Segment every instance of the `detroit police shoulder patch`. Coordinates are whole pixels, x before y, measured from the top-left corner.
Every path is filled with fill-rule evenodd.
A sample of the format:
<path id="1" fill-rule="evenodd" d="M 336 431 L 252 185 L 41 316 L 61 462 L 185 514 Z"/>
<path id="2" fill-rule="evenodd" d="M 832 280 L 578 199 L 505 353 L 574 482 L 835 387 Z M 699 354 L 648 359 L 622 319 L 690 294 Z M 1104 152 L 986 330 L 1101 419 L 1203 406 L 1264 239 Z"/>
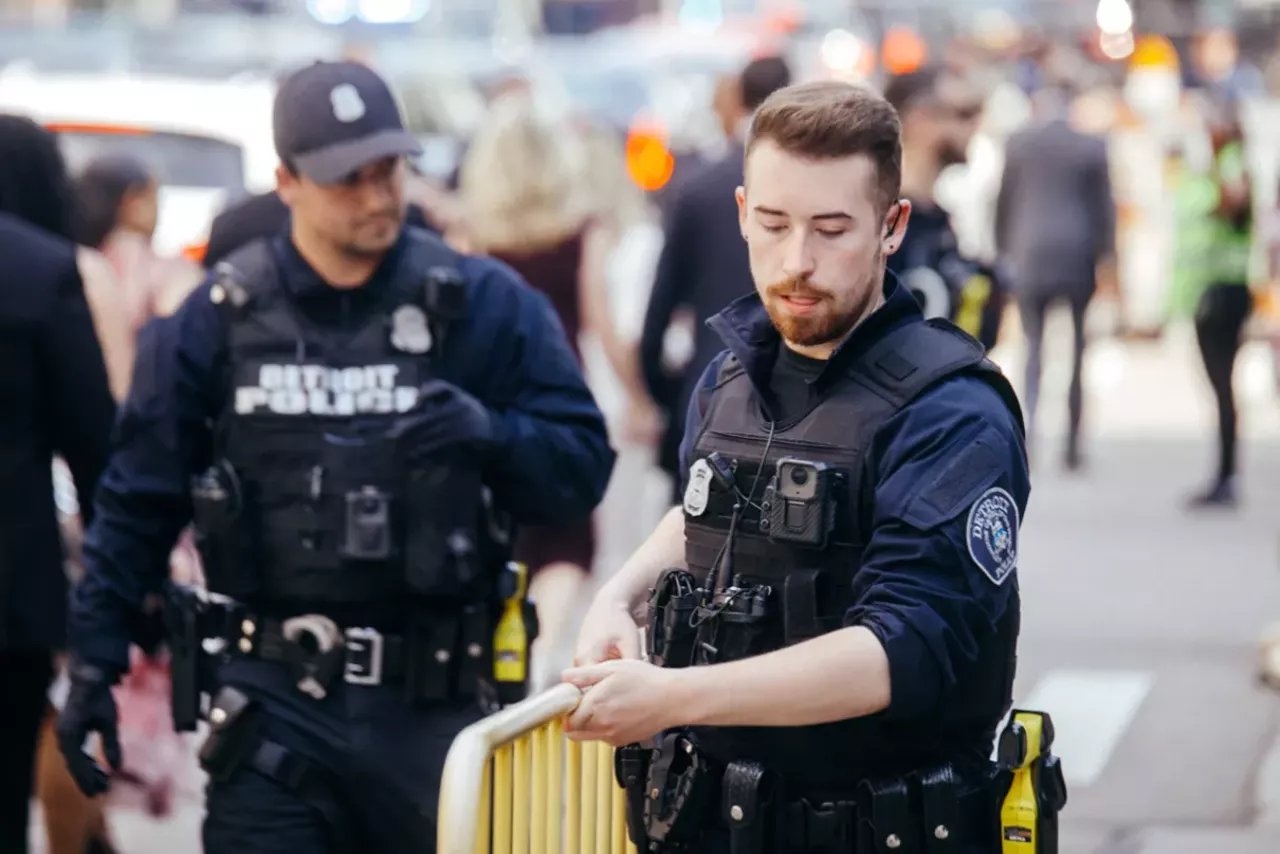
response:
<path id="1" fill-rule="evenodd" d="M 993 487 L 983 493 L 974 503 L 969 512 L 966 527 L 966 535 L 969 554 L 980 570 L 996 585 L 1001 585 L 1017 566 L 1017 543 L 1019 524 L 1019 511 L 1011 494 L 1003 488 Z"/>

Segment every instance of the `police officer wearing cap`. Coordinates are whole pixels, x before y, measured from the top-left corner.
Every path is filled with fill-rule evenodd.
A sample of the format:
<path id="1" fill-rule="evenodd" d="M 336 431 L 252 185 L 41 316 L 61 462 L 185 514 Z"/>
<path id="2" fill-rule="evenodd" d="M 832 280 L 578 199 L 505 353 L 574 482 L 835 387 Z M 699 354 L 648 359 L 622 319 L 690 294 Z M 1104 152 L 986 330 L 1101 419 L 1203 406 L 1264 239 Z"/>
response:
<path id="1" fill-rule="evenodd" d="M 736 195 L 756 289 L 709 321 L 728 347 L 708 367 L 692 400 L 683 444 L 684 498 L 594 600 L 580 632 L 576 666 L 563 676 L 585 693 L 566 726 L 572 737 L 619 744 L 616 771 L 628 792 L 632 839 L 657 852 L 999 852 L 999 788 L 990 759 L 996 727 L 1010 707 L 1020 612 L 1017 576 L 1019 526 L 1030 491 L 1022 424 L 1015 393 L 976 341 L 945 320 L 926 321 L 916 301 L 884 266 L 907 230 L 911 204 L 899 197 L 901 158 L 899 119 L 890 105 L 866 88 L 826 81 L 780 89 L 755 114 L 746 145 L 744 183 Z M 649 620 L 643 659 L 635 620 L 643 612 Z"/>
<path id="2" fill-rule="evenodd" d="M 194 521 L 208 591 L 170 590 L 165 614 L 173 658 L 175 724 L 192 730 L 202 710 L 211 730 L 200 755 L 210 779 L 204 841 L 206 852 L 420 852 L 434 850 L 434 811 L 445 753 L 457 732 L 520 688 L 495 677 L 495 622 L 517 592 L 507 558 L 513 524 L 554 525 L 588 513 L 602 497 L 614 460 L 602 418 L 548 302 L 499 262 L 456 254 L 429 234 L 404 226 L 404 157 L 418 150 L 384 81 L 361 64 L 324 62 L 305 67 L 281 84 L 273 111 L 280 197 L 292 211 L 287 232 L 235 250 L 171 318 L 154 326 L 140 348 L 133 390 L 118 423 L 115 453 L 97 495 L 95 518 L 84 545 L 86 576 L 73 595 L 71 688 L 59 726 L 60 746 L 81 789 L 92 795 L 107 789 L 108 774 L 84 748 L 91 733 L 99 733 L 107 763 L 118 769 L 121 759 L 111 687 L 129 667 L 129 651 L 145 597 L 165 584 L 168 554 L 183 527 Z M 522 603 L 526 637 L 537 631 L 527 602 Z"/>

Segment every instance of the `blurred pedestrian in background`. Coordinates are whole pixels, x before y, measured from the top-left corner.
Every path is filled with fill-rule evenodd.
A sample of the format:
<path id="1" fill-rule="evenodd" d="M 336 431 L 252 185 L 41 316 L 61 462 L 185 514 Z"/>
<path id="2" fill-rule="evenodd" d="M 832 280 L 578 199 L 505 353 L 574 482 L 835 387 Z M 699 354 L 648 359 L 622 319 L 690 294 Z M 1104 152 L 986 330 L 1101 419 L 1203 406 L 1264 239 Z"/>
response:
<path id="1" fill-rule="evenodd" d="M 1217 408 L 1218 465 L 1207 488 L 1190 499 L 1190 508 L 1233 507 L 1237 500 L 1237 414 L 1232 380 L 1245 324 L 1253 308 L 1249 284 L 1253 223 L 1252 195 L 1243 137 L 1236 102 L 1221 97 L 1203 104 L 1212 155 L 1206 169 L 1184 171 L 1175 190 L 1176 224 L 1174 279 L 1170 290 L 1172 303 L 1194 304 L 1196 337 Z"/>
<path id="2" fill-rule="evenodd" d="M 733 133 L 731 153 L 688 178 L 673 201 L 664 226 L 665 237 L 646 314 L 640 349 L 641 366 L 649 395 L 666 414 L 667 426 L 659 451 L 659 466 L 673 478 L 673 502 L 681 499 L 678 451 L 692 389 L 703 369 L 724 346 L 716 334 L 705 326 L 705 321 L 733 300 L 751 291 L 752 282 L 734 194 L 743 179 L 743 146 L 751 115 L 769 95 L 791 83 L 791 69 L 782 57 L 764 57 L 751 61 L 738 77 L 738 101 L 722 89 L 716 108 L 726 132 Z M 693 315 L 695 344 L 692 359 L 678 368 L 665 363 L 665 342 L 674 317 L 682 309 Z"/>
<path id="3" fill-rule="evenodd" d="M 108 458 L 115 409 L 104 354 L 94 327 L 114 328 L 103 309 L 109 306 L 108 281 L 82 279 L 85 256 L 71 240 L 70 193 L 63 163 L 52 136 L 26 118 L 0 115 L 0 257 L 5 258 L 5 275 L 0 285 L 0 390 L 6 403 L 0 415 L 0 639 L 0 674 L 6 697 L 0 708 L 0 727 L 5 739 L 5 760 L 0 763 L 0 851 L 26 852 L 36 752 L 41 726 L 49 712 L 48 690 L 55 672 L 55 655 L 65 647 L 68 584 L 54 498 L 53 467 L 55 454 L 64 459 L 79 495 L 92 496 Z"/>
<path id="4" fill-rule="evenodd" d="M 1041 374 L 1045 319 L 1051 307 L 1061 301 L 1070 307 L 1073 330 L 1073 349 L 1068 400 L 1069 417 L 1062 464 L 1070 472 L 1083 466 L 1080 437 L 1083 414 L 1083 362 L 1086 344 L 1086 314 L 1101 277 L 1108 282 L 1114 277 L 1115 213 L 1105 139 L 1078 132 L 1069 121 L 1072 90 L 1065 82 L 1056 82 L 1038 91 L 1033 100 L 1036 117 L 1030 126 L 1012 135 L 1007 144 L 1005 166 L 997 203 L 995 232 L 998 252 L 1011 278 L 1027 340 L 1026 374 L 1023 393 L 1029 436 L 1034 444 Z"/>
<path id="5" fill-rule="evenodd" d="M 54 135 L 26 116 L 0 115 L 0 210 L 24 220 L 46 232 L 70 240 L 76 241 L 76 204 L 75 195 Z M 104 356 L 113 395 L 122 400 L 128 388 L 135 352 L 129 317 L 120 299 L 121 285 L 107 259 L 95 248 L 81 243 L 75 254 L 85 296 L 92 311 L 93 322 Z"/>
<path id="6" fill-rule="evenodd" d="M 584 144 L 572 124 L 542 116 L 529 96 L 518 89 L 497 98 L 469 148 L 460 173 L 459 192 L 463 214 L 461 239 L 471 251 L 495 257 L 512 267 L 529 284 L 548 298 L 580 363 L 582 337 L 594 335 L 631 401 L 642 400 L 644 393 L 635 364 L 634 352 L 623 345 L 614 327 L 604 267 L 617 241 L 617 224 L 598 206 L 582 164 L 587 162 Z M 515 553 L 531 570 L 530 592 L 538 607 L 541 633 L 536 642 L 540 661 L 555 647 L 595 560 L 596 540 L 593 520 L 589 515 L 567 526 L 552 528 L 525 527 L 519 533 Z"/>
<path id="7" fill-rule="evenodd" d="M 158 184 L 145 164 L 127 155 L 113 155 L 91 161 L 75 179 L 73 187 L 76 213 L 73 223 L 75 239 L 82 245 L 100 251 L 111 263 L 120 283 L 127 312 L 135 334 L 152 317 L 170 315 L 199 281 L 204 273 L 198 265 L 182 257 L 162 258 L 151 247 L 158 220 Z"/>

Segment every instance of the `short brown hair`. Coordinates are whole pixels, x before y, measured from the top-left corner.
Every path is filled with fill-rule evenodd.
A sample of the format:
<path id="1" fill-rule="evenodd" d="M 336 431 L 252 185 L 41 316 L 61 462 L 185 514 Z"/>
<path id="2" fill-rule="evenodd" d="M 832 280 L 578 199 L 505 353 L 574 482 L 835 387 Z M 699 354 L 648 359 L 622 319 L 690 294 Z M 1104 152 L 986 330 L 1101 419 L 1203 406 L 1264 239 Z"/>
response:
<path id="1" fill-rule="evenodd" d="M 836 81 L 821 81 L 790 86 L 777 91 L 764 101 L 753 116 L 746 144 L 747 156 L 758 141 L 769 140 L 788 153 L 812 159 L 832 159 L 864 154 L 870 157 L 876 166 L 880 210 L 885 211 L 898 197 L 900 192 L 902 151 L 900 120 L 894 108 L 880 95 L 868 88 Z"/>

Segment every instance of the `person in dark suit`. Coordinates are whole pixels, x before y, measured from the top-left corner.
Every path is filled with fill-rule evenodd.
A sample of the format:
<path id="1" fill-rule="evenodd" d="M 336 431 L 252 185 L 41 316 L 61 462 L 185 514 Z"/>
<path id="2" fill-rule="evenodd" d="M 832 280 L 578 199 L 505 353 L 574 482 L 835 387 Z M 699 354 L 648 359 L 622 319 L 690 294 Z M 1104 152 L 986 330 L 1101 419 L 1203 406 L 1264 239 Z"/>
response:
<path id="1" fill-rule="evenodd" d="M 108 459 L 115 409 L 103 357 L 78 269 L 76 247 L 67 237 L 70 226 L 65 193 L 54 170 L 33 172 L 41 164 L 6 161 L 0 171 L 0 212 L 0 237 L 0 257 L 5 259 L 5 273 L 0 279 L 0 425 L 0 680 L 6 695 L 0 706 L 0 729 L 5 739 L 5 760 L 0 763 L 0 851 L 26 852 L 36 744 L 47 705 L 46 692 L 54 674 L 53 655 L 65 645 L 68 587 L 54 497 L 52 462 L 60 454 L 71 471 L 86 524 L 93 513 L 91 497 Z M 43 175 L 45 194 L 35 192 Z M 32 225 L 40 221 L 57 233 Z M 25 217 L 12 215 L 25 207 Z"/>
<path id="2" fill-rule="evenodd" d="M 783 58 L 765 57 L 750 62 L 740 75 L 740 104 L 731 147 L 725 156 L 687 179 L 674 198 L 665 218 L 663 249 L 659 259 L 640 342 L 640 362 L 648 392 L 667 417 L 667 427 L 659 449 L 658 464 L 674 477 L 674 500 L 678 502 L 682 493 L 678 460 L 679 444 L 684 430 L 685 410 L 694 384 L 712 358 L 723 348 L 718 336 L 704 325 L 706 320 L 753 287 L 746 246 L 741 235 L 734 193 L 743 180 L 743 143 L 751 115 L 769 95 L 791 83 L 791 71 Z M 682 308 L 694 316 L 696 343 L 691 361 L 675 370 L 664 363 L 664 341 L 675 314 Z M 717 110 L 727 128 L 730 124 L 724 117 L 726 106 L 718 99 Z"/>
<path id="3" fill-rule="evenodd" d="M 1083 404 L 1082 377 L 1086 310 L 1097 288 L 1098 278 L 1113 276 L 1115 216 L 1105 140 L 1076 131 L 1067 121 L 1071 91 L 1060 83 L 1037 93 L 1036 104 L 1041 119 L 1009 138 L 995 215 L 995 245 L 1011 277 L 1028 343 L 1024 396 L 1029 437 L 1034 431 L 1041 370 L 1041 352 L 1045 317 L 1049 307 L 1060 300 L 1070 306 L 1074 330 L 1074 349 L 1069 396 L 1069 425 L 1063 465 L 1071 471 L 1082 465 L 1079 443 Z"/>

